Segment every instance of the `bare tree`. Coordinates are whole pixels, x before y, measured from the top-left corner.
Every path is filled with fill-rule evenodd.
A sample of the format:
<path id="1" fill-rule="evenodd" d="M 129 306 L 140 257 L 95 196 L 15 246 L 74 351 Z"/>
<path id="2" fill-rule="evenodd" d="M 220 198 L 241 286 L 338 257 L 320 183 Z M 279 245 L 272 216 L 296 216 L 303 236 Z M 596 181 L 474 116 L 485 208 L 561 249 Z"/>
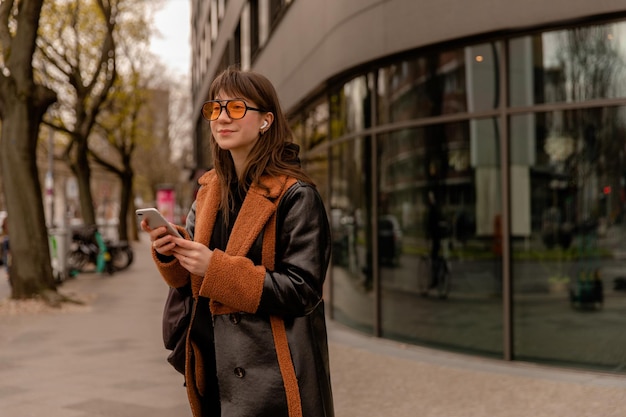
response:
<path id="1" fill-rule="evenodd" d="M 48 0 L 45 5 L 42 16 L 41 35 L 38 41 L 37 62 L 43 79 L 59 94 L 59 105 L 46 121 L 55 129 L 66 134 L 69 140 L 63 156 L 77 178 L 82 218 L 85 224 L 96 224 L 95 211 L 90 185 L 91 173 L 88 156 L 88 140 L 96 122 L 97 116 L 104 103 L 117 75 L 115 31 L 121 6 L 125 0 L 82 0 L 70 1 Z"/>
<path id="2" fill-rule="evenodd" d="M 134 208 L 133 191 L 134 171 L 132 161 L 135 150 L 140 146 L 153 143 L 153 135 L 155 128 L 155 113 L 150 110 L 155 106 L 155 94 L 147 88 L 147 82 L 143 73 L 149 61 L 155 58 L 145 50 L 138 50 L 137 45 L 122 44 L 122 48 L 127 66 L 126 75 L 120 75 L 111 92 L 106 106 L 98 117 L 97 129 L 106 140 L 107 149 L 112 149 L 115 154 L 113 158 L 107 157 L 93 145 L 90 150 L 94 162 L 116 175 L 121 181 L 118 232 L 119 237 L 127 240 L 131 234 L 134 241 L 138 238 L 135 222 L 131 222 L 131 231 L 128 230 L 128 219 Z"/>
<path id="3" fill-rule="evenodd" d="M 2 134 L 0 144 L 0 162 L 6 197 L 12 256 L 10 275 L 12 279 L 12 298 L 21 299 L 42 296 L 51 301 L 56 299 L 56 285 L 53 279 L 41 188 L 36 163 L 36 149 L 40 123 L 47 108 L 57 100 L 53 91 L 35 81 L 32 63 L 43 0 L 1 0 L 0 5 L 0 118 L 2 122 Z"/>

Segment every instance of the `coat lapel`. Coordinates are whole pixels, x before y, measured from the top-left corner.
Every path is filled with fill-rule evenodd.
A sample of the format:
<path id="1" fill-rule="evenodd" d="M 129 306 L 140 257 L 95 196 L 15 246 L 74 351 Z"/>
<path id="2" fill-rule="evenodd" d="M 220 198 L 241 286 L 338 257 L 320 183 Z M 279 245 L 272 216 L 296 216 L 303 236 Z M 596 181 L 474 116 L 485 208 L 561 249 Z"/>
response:
<path id="1" fill-rule="evenodd" d="M 261 183 L 268 188 L 266 189 L 254 184 L 248 191 L 236 220 L 225 252 L 230 255 L 239 256 L 245 256 L 261 232 L 276 209 L 275 200 L 279 197 L 285 186 L 287 180 L 286 176 L 273 177 L 265 176 L 261 178 Z M 201 177 L 199 182 L 202 186 L 197 196 L 196 217 L 194 241 L 201 242 L 208 245 L 215 223 L 219 208 L 220 194 L 220 185 L 216 173 L 212 170 Z"/>
<path id="2" fill-rule="evenodd" d="M 194 240 L 208 246 L 210 242 L 210 238 L 214 227 L 219 208 L 220 196 L 220 192 L 219 181 L 213 169 L 202 176 L 199 180 L 201 187 L 198 192 L 196 200 L 196 210 Z M 204 277 L 191 274 L 191 284 L 192 292 L 196 298 L 199 293 L 202 282 Z"/>
<path id="3" fill-rule="evenodd" d="M 266 176 L 261 178 L 261 182 L 268 187 L 268 191 L 256 185 L 251 186 L 245 198 L 232 231 L 226 250 L 226 254 L 237 256 L 245 256 L 261 232 L 276 209 L 275 199 L 281 194 L 286 182 L 286 177 L 270 177 Z"/>
<path id="4" fill-rule="evenodd" d="M 198 192 L 197 199 L 195 225 L 194 241 L 200 242 L 208 245 L 212 233 L 219 208 L 220 198 L 220 189 L 218 177 L 213 170 L 205 174 L 200 178 L 199 183 L 202 186 Z"/>

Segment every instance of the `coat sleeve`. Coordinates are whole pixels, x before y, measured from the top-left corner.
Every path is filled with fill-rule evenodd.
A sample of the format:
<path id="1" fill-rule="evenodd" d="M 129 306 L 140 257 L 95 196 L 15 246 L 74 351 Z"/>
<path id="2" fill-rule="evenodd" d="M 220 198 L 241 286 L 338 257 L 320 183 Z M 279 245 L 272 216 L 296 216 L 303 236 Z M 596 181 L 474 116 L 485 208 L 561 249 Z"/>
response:
<path id="1" fill-rule="evenodd" d="M 300 316 L 306 315 L 312 312 L 322 299 L 324 282 L 329 262 L 331 237 L 327 215 L 321 198 L 314 186 L 300 183 L 288 191 L 279 205 L 277 221 L 275 270 L 266 272 L 259 310 L 270 314 Z"/>
<path id="2" fill-rule="evenodd" d="M 200 295 L 244 312 L 280 315 L 303 316 L 312 312 L 322 299 L 322 290 L 330 255 L 330 233 L 327 217 L 321 198 L 314 187 L 299 182 L 290 188 L 283 197 L 277 209 L 275 265 L 274 271 L 268 271 L 264 266 L 254 263 L 251 258 L 242 256 L 232 256 L 220 250 L 215 250 L 200 290 Z"/>
<path id="3" fill-rule="evenodd" d="M 152 248 L 152 256 L 157 268 L 167 284 L 171 287 L 176 288 L 180 288 L 186 286 L 190 281 L 190 275 L 188 271 L 182 267 L 176 258 L 172 256 L 168 257 L 161 255 Z M 194 202 L 187 217 L 186 223 L 186 227 L 175 226 L 184 238 L 192 240 L 193 238 L 195 227 L 195 209 L 196 203 Z"/>

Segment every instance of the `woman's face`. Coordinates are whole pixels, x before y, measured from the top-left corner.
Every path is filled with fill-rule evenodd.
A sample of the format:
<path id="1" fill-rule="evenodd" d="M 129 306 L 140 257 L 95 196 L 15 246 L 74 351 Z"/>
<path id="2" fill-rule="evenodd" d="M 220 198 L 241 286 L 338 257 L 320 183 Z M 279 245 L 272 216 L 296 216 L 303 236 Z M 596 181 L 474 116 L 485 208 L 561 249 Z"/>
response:
<path id="1" fill-rule="evenodd" d="M 265 113 L 252 110 L 248 110 L 243 118 L 239 119 L 231 119 L 224 107 L 221 112 L 217 120 L 210 122 L 212 134 L 221 149 L 230 151 L 233 156 L 242 157 L 246 157 L 259 139 L 264 120 Z M 241 99 L 250 107 L 258 108 L 257 104 L 245 98 L 239 97 L 231 97 L 221 91 L 215 99 L 221 101 L 221 105 L 226 105 L 226 100 Z"/>

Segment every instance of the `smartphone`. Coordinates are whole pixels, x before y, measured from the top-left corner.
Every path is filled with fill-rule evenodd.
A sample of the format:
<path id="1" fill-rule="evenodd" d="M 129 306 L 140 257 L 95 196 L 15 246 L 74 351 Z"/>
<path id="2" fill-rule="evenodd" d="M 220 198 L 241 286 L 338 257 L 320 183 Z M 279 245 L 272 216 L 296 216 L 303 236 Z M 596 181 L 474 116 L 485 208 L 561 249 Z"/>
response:
<path id="1" fill-rule="evenodd" d="M 146 208 L 142 209 L 136 209 L 136 215 L 140 222 L 145 218 L 149 226 L 153 229 L 158 227 L 165 226 L 168 233 L 176 237 L 182 237 L 176 228 L 174 228 L 170 222 L 168 222 L 156 208 Z"/>

